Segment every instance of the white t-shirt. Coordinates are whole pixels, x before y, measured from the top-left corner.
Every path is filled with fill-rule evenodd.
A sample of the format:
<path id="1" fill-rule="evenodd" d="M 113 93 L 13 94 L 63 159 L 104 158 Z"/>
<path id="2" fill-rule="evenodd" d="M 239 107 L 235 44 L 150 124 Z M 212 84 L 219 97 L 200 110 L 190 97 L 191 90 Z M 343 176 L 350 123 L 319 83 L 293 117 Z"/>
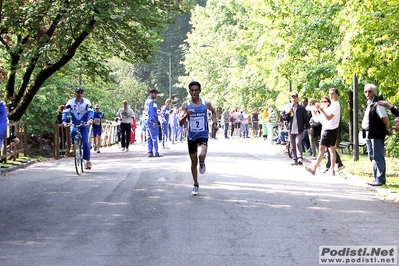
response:
<path id="1" fill-rule="evenodd" d="M 331 102 L 330 106 L 328 108 L 324 109 L 325 113 L 328 115 L 334 114 L 334 117 L 330 120 L 325 119 L 321 120 L 323 130 L 331 130 L 335 129 L 339 127 L 340 119 L 340 105 L 338 101 L 333 101 L 335 102 Z"/>
<path id="2" fill-rule="evenodd" d="M 118 110 L 118 115 L 121 119 L 121 123 L 132 123 L 132 120 L 135 115 L 134 111 L 132 109 L 128 108 L 126 109 L 122 108 Z"/>

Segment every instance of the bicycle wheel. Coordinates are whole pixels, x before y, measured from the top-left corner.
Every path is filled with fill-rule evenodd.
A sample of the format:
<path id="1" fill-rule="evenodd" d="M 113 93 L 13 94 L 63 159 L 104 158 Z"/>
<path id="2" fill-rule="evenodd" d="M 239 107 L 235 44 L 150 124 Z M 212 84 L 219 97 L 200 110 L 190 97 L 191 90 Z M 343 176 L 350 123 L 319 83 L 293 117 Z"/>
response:
<path id="1" fill-rule="evenodd" d="M 76 173 L 79 175 L 81 174 L 83 168 L 82 165 L 82 159 L 81 146 L 79 142 L 79 140 L 75 140 L 74 149 L 74 157 Z"/>
<path id="2" fill-rule="evenodd" d="M 291 145 L 288 143 L 286 147 L 289 158 L 293 159 L 291 158 L 293 158 L 292 152 Z"/>
<path id="3" fill-rule="evenodd" d="M 82 172 L 84 172 L 85 164 L 84 165 L 83 152 L 83 148 L 82 141 L 80 141 L 80 146 L 79 144 L 81 157 L 80 160 L 81 173 Z"/>

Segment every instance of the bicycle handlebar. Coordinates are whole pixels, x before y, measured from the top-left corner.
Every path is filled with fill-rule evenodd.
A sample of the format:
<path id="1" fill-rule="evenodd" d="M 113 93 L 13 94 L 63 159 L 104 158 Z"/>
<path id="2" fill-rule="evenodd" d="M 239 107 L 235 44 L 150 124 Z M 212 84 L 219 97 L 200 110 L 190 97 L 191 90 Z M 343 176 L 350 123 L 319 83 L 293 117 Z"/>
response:
<path id="1" fill-rule="evenodd" d="M 87 122 L 81 121 L 80 124 L 66 123 L 65 127 L 66 126 L 71 126 L 72 125 L 76 127 L 87 126 L 88 125 Z"/>

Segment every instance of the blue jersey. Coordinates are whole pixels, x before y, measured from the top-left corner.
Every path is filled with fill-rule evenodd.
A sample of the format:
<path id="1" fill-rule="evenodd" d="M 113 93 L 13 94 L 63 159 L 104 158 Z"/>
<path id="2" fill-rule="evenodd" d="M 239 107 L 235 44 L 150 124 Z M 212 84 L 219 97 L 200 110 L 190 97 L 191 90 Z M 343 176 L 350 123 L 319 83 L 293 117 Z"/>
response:
<path id="1" fill-rule="evenodd" d="M 209 135 L 208 120 L 207 109 L 205 100 L 201 99 L 200 98 L 200 103 L 202 103 L 198 106 L 193 106 L 190 101 L 191 100 L 187 101 L 187 110 L 192 110 L 193 112 L 188 117 L 188 140 L 192 141 L 201 138 L 205 138 L 207 139 Z"/>
<path id="2" fill-rule="evenodd" d="M 150 97 L 146 100 L 144 108 L 148 116 L 148 123 L 157 123 L 158 118 L 157 109 L 157 105 L 155 101 L 155 100 Z"/>
<path id="3" fill-rule="evenodd" d="M 74 125 L 78 125 L 81 121 L 86 122 L 93 118 L 94 116 L 94 111 L 90 101 L 84 98 L 82 100 L 79 104 L 75 98 L 69 100 L 65 106 L 63 113 L 62 122 L 67 122 L 67 117 L 69 113 L 71 116 L 71 121 Z"/>
<path id="4" fill-rule="evenodd" d="M 162 118 L 164 119 L 166 124 L 168 124 L 169 120 L 169 110 L 170 110 L 168 106 L 165 105 L 162 110 L 161 113 Z"/>
<path id="5" fill-rule="evenodd" d="M 101 120 L 104 119 L 103 113 L 100 111 L 98 112 L 94 112 L 94 115 L 93 128 L 96 128 L 101 127 Z"/>

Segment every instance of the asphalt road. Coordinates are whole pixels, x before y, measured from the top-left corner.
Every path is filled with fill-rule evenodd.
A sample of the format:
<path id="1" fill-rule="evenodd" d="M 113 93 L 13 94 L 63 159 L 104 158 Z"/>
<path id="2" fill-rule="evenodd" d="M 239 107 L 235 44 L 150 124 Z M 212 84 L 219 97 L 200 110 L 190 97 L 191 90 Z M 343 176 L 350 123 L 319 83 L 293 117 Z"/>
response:
<path id="1" fill-rule="evenodd" d="M 117 147 L 102 149 L 102 154 L 92 153 L 93 169 L 80 176 L 76 175 L 71 158 L 33 164 L 26 168 L 9 173 L 0 179 L 0 265 L 172 265 L 301 265 L 319 265 L 319 246 L 333 245 L 338 246 L 398 246 L 399 237 L 399 210 L 394 203 L 380 200 L 369 190 L 341 177 L 318 174 L 314 176 L 305 171 L 304 166 L 291 166 L 288 157 L 279 153 L 277 147 L 270 147 L 261 139 L 229 140 L 209 140 L 209 150 L 206 162 L 207 172 L 200 177 L 200 196 L 191 196 L 192 181 L 186 144 L 178 144 L 163 152 L 164 158 L 147 158 L 145 148 L 140 144 L 132 145 L 128 153 L 120 151 Z"/>

